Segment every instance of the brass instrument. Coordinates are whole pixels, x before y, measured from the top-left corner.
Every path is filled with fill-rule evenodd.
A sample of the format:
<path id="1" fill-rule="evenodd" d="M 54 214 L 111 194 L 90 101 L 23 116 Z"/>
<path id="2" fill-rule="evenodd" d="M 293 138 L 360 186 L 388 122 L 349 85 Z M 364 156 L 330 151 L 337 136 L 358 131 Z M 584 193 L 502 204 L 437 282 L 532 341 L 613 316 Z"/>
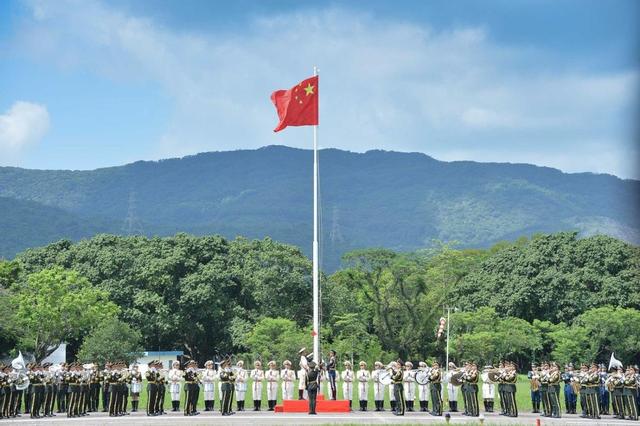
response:
<path id="1" fill-rule="evenodd" d="M 451 370 L 449 374 L 449 383 L 453 385 L 454 386 L 461 386 L 463 383 L 466 372 L 464 368 L 458 368 L 455 370 Z"/>

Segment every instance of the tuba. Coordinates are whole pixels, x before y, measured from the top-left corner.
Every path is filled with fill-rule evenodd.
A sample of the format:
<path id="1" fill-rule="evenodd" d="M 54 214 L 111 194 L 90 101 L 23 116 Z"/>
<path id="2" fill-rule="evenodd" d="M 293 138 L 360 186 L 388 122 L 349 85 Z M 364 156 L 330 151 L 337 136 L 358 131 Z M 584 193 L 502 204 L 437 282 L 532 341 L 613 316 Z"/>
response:
<path id="1" fill-rule="evenodd" d="M 29 377 L 26 373 L 26 368 L 24 359 L 20 351 L 17 358 L 13 359 L 11 364 L 13 369 L 16 370 L 11 374 L 11 378 L 15 385 L 16 390 L 21 391 L 27 389 L 30 383 Z"/>

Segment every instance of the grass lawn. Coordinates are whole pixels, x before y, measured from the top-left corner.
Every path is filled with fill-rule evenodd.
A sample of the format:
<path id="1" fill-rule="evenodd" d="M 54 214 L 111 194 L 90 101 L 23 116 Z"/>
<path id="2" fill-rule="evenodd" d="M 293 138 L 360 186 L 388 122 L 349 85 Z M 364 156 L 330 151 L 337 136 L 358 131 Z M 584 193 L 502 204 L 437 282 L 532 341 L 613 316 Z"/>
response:
<path id="1" fill-rule="evenodd" d="M 517 403 L 519 411 L 531 411 L 530 389 L 528 380 L 526 375 L 520 375 L 517 387 Z M 245 409 L 249 410 L 253 410 L 253 397 L 251 385 L 249 384 L 245 400 Z M 370 383 L 369 390 L 369 402 L 368 409 L 374 408 L 373 386 Z M 266 386 L 263 385 L 262 400 L 262 409 L 266 411 L 267 405 Z M 143 387 L 143 391 L 140 396 L 141 401 L 140 406 L 141 410 L 145 408 L 147 397 L 146 392 Z M 171 410 L 171 401 L 168 389 L 165 398 L 165 410 Z M 354 387 L 354 393 L 353 397 L 355 410 L 359 408 L 358 401 L 357 387 Z M 220 407 L 220 396 L 216 386 L 216 397 L 215 408 L 217 411 Z M 200 401 L 198 405 L 199 409 L 203 409 L 204 405 L 203 398 L 204 393 L 201 388 L 200 395 Z M 337 386 L 339 399 L 343 398 L 342 389 L 342 383 L 338 381 Z M 385 405 L 386 409 L 390 409 L 388 389 L 385 393 Z M 458 399 L 459 411 L 463 406 L 463 398 L 459 392 Z M 483 410 L 481 390 L 478 396 L 480 409 Z M 448 410 L 446 391 L 445 392 L 445 401 L 444 412 Z M 297 382 L 295 382 L 294 398 L 297 398 Z M 180 408 L 183 409 L 184 393 L 182 393 Z M 326 398 L 325 384 L 323 383 L 322 389 Z M 496 397 L 495 409 L 498 410 L 499 405 Z M 278 403 L 281 403 L 281 396 L 279 391 Z M 416 402 L 414 409 L 419 409 L 419 404 Z M 416 392 L 416 399 L 417 401 L 417 390 Z"/>

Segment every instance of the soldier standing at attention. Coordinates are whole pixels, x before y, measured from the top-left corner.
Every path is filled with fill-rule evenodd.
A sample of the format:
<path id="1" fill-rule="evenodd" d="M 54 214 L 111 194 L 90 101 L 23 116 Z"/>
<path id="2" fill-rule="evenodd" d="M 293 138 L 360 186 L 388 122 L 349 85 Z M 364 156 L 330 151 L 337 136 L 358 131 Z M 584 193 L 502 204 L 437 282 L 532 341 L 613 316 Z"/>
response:
<path id="1" fill-rule="evenodd" d="M 449 362 L 448 366 L 449 370 L 446 377 L 447 385 L 447 392 L 449 408 L 451 412 L 458 412 L 457 407 L 458 387 L 451 383 L 450 380 L 452 374 L 457 368 L 453 362 Z"/>
<path id="2" fill-rule="evenodd" d="M 234 414 L 231 409 L 232 407 L 235 376 L 233 372 L 230 367 L 230 359 L 227 358 L 222 362 L 221 367 L 220 375 L 222 398 L 222 406 L 221 408 L 223 417 Z"/>
<path id="3" fill-rule="evenodd" d="M 404 399 L 403 378 L 403 372 L 401 366 L 401 362 L 399 361 L 397 362 L 392 362 L 391 367 L 391 378 L 394 388 L 395 404 L 395 408 L 394 415 L 400 416 L 404 416 L 405 412 L 406 406 Z"/>
<path id="4" fill-rule="evenodd" d="M 543 362 L 540 374 L 540 395 L 542 404 L 543 412 L 543 417 L 551 417 L 551 410 L 549 397 L 548 393 L 549 387 L 549 365 L 547 362 Z"/>
<path id="5" fill-rule="evenodd" d="M 382 370 L 383 364 L 379 361 L 375 361 L 374 365 L 374 369 L 371 374 L 374 390 L 374 395 L 375 411 L 384 411 L 384 397 L 385 385 L 381 383 L 380 378 L 380 374 L 384 372 L 383 368 Z"/>
<path id="6" fill-rule="evenodd" d="M 60 369 L 56 372 L 57 390 L 57 395 L 56 399 L 57 403 L 57 413 L 66 413 L 67 400 L 68 396 L 68 385 L 65 379 L 67 368 L 66 363 L 60 363 Z"/>
<path id="7" fill-rule="evenodd" d="M 421 412 L 427 412 L 429 404 L 429 383 L 418 383 L 418 398 Z M 421 372 L 427 370 L 427 365 L 424 361 L 420 361 L 418 368 Z"/>
<path id="8" fill-rule="evenodd" d="M 252 381 L 252 393 L 254 405 L 254 411 L 261 411 L 261 401 L 262 395 L 263 381 L 265 377 L 261 362 L 257 359 L 254 363 L 254 369 L 250 373 L 250 377 Z"/>
<path id="9" fill-rule="evenodd" d="M 215 397 L 215 385 L 214 381 L 216 374 L 214 368 L 214 363 L 211 359 L 205 362 L 205 369 L 202 375 L 201 380 L 203 384 L 205 411 L 214 411 Z"/>
<path id="10" fill-rule="evenodd" d="M 608 378 L 608 374 L 606 370 L 606 366 L 604 364 L 600 364 L 599 369 L 600 369 L 599 374 L 600 378 L 599 395 L 600 413 L 605 415 L 609 415 L 610 398 L 610 394 L 607 388 L 606 383 Z"/>
<path id="11" fill-rule="evenodd" d="M 564 383 L 563 387 L 566 413 L 569 414 L 576 414 L 576 402 L 577 404 L 576 396 L 573 390 L 573 382 L 575 378 L 573 370 L 573 364 L 570 363 L 565 366 L 565 371 L 561 375 L 561 379 Z"/>
<path id="12" fill-rule="evenodd" d="M 494 369 L 492 365 L 485 365 L 481 377 L 483 382 L 482 387 L 482 395 L 484 407 L 485 412 L 493 412 L 493 406 L 495 395 L 495 385 L 489 377 L 489 371 Z"/>
<path id="13" fill-rule="evenodd" d="M 443 409 L 442 396 L 442 387 L 441 383 L 442 377 L 442 373 L 437 362 L 432 363 L 432 368 L 429 374 L 430 389 L 431 391 L 432 409 L 431 414 L 435 416 L 442 416 Z"/>
<path id="14" fill-rule="evenodd" d="M 245 397 L 246 392 L 247 388 L 247 371 L 243 367 L 245 363 L 241 360 L 236 363 L 237 369 L 235 373 L 236 374 L 235 381 L 235 385 L 237 405 L 237 411 L 244 411 Z"/>
<path id="15" fill-rule="evenodd" d="M 415 373 L 411 370 L 413 370 L 413 364 L 408 360 L 405 364 L 405 370 L 403 373 L 403 384 L 405 396 L 405 402 L 407 407 L 407 411 L 412 412 L 414 411 L 413 407 L 415 398 Z"/>
<path id="16" fill-rule="evenodd" d="M 105 362 L 105 368 L 102 373 L 102 394 L 103 412 L 107 412 L 110 404 L 110 387 L 108 379 L 111 373 L 111 368 L 112 364 L 109 362 Z"/>
<path id="17" fill-rule="evenodd" d="M 185 385 L 184 383 L 185 396 L 184 415 L 189 416 L 198 415 L 197 405 L 199 394 L 199 380 L 197 370 L 197 361 L 192 360 L 187 363 L 184 375 Z"/>
<path id="18" fill-rule="evenodd" d="M 169 390 L 171 395 L 172 405 L 172 411 L 175 412 L 180 411 L 179 404 L 180 406 L 180 387 L 181 381 L 183 377 L 183 372 L 180 368 L 180 362 L 175 360 L 172 364 L 172 367 L 169 371 Z"/>
<path id="19" fill-rule="evenodd" d="M 360 411 L 367 411 L 368 395 L 368 383 L 370 379 L 370 373 L 367 369 L 367 365 L 365 361 L 360 361 L 359 365 L 359 369 L 356 375 L 358 386 L 358 391 L 360 407 Z"/>
<path id="20" fill-rule="evenodd" d="M 267 384 L 268 411 L 274 411 L 277 400 L 279 373 L 276 367 L 277 367 L 276 362 L 272 360 L 268 364 L 269 369 L 265 373 Z"/>
<path id="21" fill-rule="evenodd" d="M 307 353 L 306 348 L 302 348 L 298 353 L 300 356 L 298 375 L 298 399 L 301 400 L 305 399 L 306 383 L 305 375 L 309 368 L 308 364 L 309 360 L 307 357 Z"/>
<path id="22" fill-rule="evenodd" d="M 343 382 L 343 398 L 349 401 L 349 405 L 350 409 L 352 408 L 353 388 L 353 383 L 355 376 L 350 361 L 344 361 L 345 370 L 341 373 L 341 378 Z"/>
<path id="23" fill-rule="evenodd" d="M 131 386 L 130 390 L 131 394 L 132 412 L 136 412 L 138 411 L 140 395 L 142 388 L 142 375 L 140 372 L 137 364 L 134 364 L 132 367 L 130 376 Z"/>
<path id="24" fill-rule="evenodd" d="M 147 416 L 157 416 L 158 414 L 156 411 L 156 403 L 158 396 L 158 386 L 157 382 L 159 373 L 155 367 L 155 361 L 150 361 L 148 364 L 148 368 L 145 374 L 145 377 L 147 381 L 147 407 L 146 412 Z"/>
<path id="25" fill-rule="evenodd" d="M 331 390 L 331 399 L 336 401 L 337 395 L 336 381 L 336 377 L 337 359 L 335 350 L 330 350 L 329 355 L 329 360 L 327 366 L 328 375 L 329 379 L 329 383 Z"/>
<path id="26" fill-rule="evenodd" d="M 282 400 L 293 400 L 293 383 L 295 380 L 295 373 L 292 369 L 292 363 L 288 360 L 283 361 L 283 369 L 281 373 L 282 385 Z"/>
<path id="27" fill-rule="evenodd" d="M 319 386 L 319 379 L 321 371 L 316 367 L 316 363 L 312 361 L 308 363 L 308 370 L 305 375 L 305 381 L 307 389 L 307 393 L 309 398 L 309 415 L 316 415 L 316 404 L 317 394 Z"/>
<path id="28" fill-rule="evenodd" d="M 158 386 L 158 397 L 156 401 L 157 406 L 155 411 L 160 415 L 167 414 L 164 410 L 164 406 L 166 393 L 166 388 L 167 378 L 165 374 L 166 370 L 163 369 L 163 365 L 161 361 L 157 359 L 155 366 L 158 371 L 158 376 L 157 380 Z"/>

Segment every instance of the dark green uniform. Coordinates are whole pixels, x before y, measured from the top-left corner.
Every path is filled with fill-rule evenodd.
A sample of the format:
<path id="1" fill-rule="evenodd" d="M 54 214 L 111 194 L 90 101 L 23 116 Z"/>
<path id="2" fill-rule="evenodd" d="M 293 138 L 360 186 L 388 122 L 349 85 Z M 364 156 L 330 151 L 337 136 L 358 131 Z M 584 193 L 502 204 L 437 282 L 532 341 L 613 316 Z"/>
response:
<path id="1" fill-rule="evenodd" d="M 432 369 L 429 375 L 430 389 L 431 398 L 432 402 L 432 409 L 431 414 L 435 416 L 442 416 L 443 410 L 442 393 L 442 386 L 441 382 L 442 378 L 442 374 L 439 368 L 432 368 Z"/>
<path id="2" fill-rule="evenodd" d="M 199 380 L 197 374 L 197 370 L 193 368 L 188 368 L 185 372 L 184 376 L 185 382 L 184 389 L 185 393 L 184 416 L 190 416 L 199 414 L 197 411 L 197 405 L 199 393 Z"/>
<path id="3" fill-rule="evenodd" d="M 222 415 L 229 415 L 233 414 L 232 410 L 233 396 L 234 389 L 235 375 L 231 369 L 225 368 L 220 372 L 220 376 L 222 397 L 221 407 Z"/>
<path id="4" fill-rule="evenodd" d="M 400 415 L 404 416 L 406 407 L 403 384 L 403 372 L 401 368 L 396 369 L 398 370 L 392 369 L 391 372 L 391 379 L 394 386 L 394 394 L 396 402 L 396 408 L 394 412 L 395 415 Z"/>
<path id="5" fill-rule="evenodd" d="M 464 383 L 463 392 L 465 403 L 465 412 L 470 416 L 476 417 L 479 416 L 478 393 L 478 385 L 479 375 L 477 370 L 471 370 L 464 374 L 463 379 Z"/>
<path id="6" fill-rule="evenodd" d="M 636 389 L 637 389 L 635 373 L 633 372 L 627 372 L 624 377 L 623 382 L 624 389 L 623 390 L 623 399 L 624 415 L 630 420 L 638 420 L 638 415 L 636 401 Z"/>
<path id="7" fill-rule="evenodd" d="M 548 386 L 548 398 L 550 405 L 551 412 L 551 416 L 555 418 L 560 418 L 560 399 L 559 401 L 560 389 L 561 376 L 558 370 L 553 370 L 549 373 Z"/>

